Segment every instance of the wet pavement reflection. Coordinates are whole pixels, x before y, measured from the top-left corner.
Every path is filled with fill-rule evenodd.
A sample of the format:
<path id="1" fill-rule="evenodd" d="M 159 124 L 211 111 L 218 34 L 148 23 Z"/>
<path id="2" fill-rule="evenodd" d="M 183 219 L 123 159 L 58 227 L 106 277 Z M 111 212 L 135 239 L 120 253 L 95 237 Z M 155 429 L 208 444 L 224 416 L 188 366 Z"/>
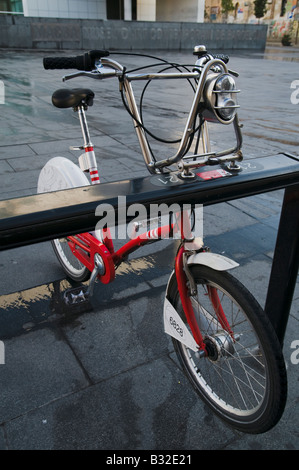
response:
<path id="1" fill-rule="evenodd" d="M 59 325 L 73 324 L 77 325 L 79 317 L 84 313 L 106 308 L 113 303 L 114 308 L 118 303 L 121 307 L 132 300 L 132 295 L 143 296 L 145 290 L 150 290 L 159 278 L 170 274 L 176 248 L 176 244 L 172 243 L 162 251 L 142 257 L 132 259 L 123 263 L 117 268 L 116 277 L 114 283 L 103 286 L 100 282 L 96 283 L 93 297 L 85 301 L 69 306 L 65 300 L 65 293 L 74 288 L 78 288 L 79 284 L 68 279 L 62 279 L 27 289 L 22 291 L 14 292 L 0 296 L 0 325 L 1 339 L 8 339 L 26 332 L 58 323 Z M 137 286 L 140 285 L 135 293 L 131 286 Z M 87 286 L 88 281 L 80 285 Z"/>

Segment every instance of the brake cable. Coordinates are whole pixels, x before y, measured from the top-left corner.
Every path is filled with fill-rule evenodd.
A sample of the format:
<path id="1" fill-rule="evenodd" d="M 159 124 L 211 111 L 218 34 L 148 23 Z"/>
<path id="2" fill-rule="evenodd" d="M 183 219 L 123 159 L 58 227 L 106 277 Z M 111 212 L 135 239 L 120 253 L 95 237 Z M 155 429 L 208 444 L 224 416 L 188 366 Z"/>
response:
<path id="1" fill-rule="evenodd" d="M 144 124 L 142 109 L 143 101 L 145 92 L 152 79 L 149 79 L 144 88 L 141 94 L 139 107 L 140 109 L 140 113 L 141 121 L 137 120 L 129 108 L 125 99 L 123 88 L 124 87 L 120 87 L 121 96 L 123 104 L 126 110 L 136 123 L 136 125 L 142 128 L 149 136 L 158 141 L 162 143 L 171 144 L 179 143 L 182 139 L 171 140 L 167 140 L 159 137 L 151 132 Z M 135 53 L 117 52 L 113 52 L 113 54 L 118 54 L 139 56 L 152 58 L 161 62 L 168 65 L 157 73 L 161 73 L 169 69 L 174 68 L 180 72 L 181 72 L 180 67 L 185 69 L 185 70 L 189 71 L 188 66 L 180 64 L 169 62 L 165 60 L 158 57 L 152 56 L 147 54 Z M 128 72 L 124 66 L 123 73 L 123 77 L 127 73 L 130 73 L 148 68 L 157 66 L 162 64 L 152 64 L 140 67 L 132 69 Z M 189 142 L 185 153 L 188 151 L 192 144 L 193 139 L 195 134 L 201 127 L 202 124 L 201 121 L 197 128 L 193 129 L 193 130 L 189 138 Z M 194 92 L 195 90 L 194 86 L 190 79 L 187 79 Z M 120 82 L 122 82 L 124 78 L 120 77 Z M 151 153 L 154 158 L 152 150 L 150 149 Z"/>

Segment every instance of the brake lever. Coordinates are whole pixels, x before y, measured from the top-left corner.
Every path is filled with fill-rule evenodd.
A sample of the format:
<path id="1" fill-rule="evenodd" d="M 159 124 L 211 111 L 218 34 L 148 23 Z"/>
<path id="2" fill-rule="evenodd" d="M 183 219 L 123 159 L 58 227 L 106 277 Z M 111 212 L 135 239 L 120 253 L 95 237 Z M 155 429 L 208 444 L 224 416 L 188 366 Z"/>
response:
<path id="1" fill-rule="evenodd" d="M 63 83 L 64 82 L 71 79 L 81 76 L 86 76 L 90 78 L 101 78 L 98 73 L 99 72 L 91 72 L 82 71 L 78 72 L 64 76 L 62 79 Z"/>
<path id="2" fill-rule="evenodd" d="M 231 70 L 228 70 L 229 74 L 230 74 L 236 77 L 239 77 L 239 73 Z"/>

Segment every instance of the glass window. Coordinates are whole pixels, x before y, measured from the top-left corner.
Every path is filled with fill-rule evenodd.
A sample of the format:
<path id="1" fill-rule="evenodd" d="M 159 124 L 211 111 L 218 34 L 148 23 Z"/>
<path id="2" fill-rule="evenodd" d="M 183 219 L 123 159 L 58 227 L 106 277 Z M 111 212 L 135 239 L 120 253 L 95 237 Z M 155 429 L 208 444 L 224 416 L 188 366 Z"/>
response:
<path id="1" fill-rule="evenodd" d="M 136 20 L 137 18 L 137 0 L 132 0 L 132 20 Z"/>
<path id="2" fill-rule="evenodd" d="M 124 19 L 124 0 L 106 0 L 107 15 L 107 19 Z"/>
<path id="3" fill-rule="evenodd" d="M 0 0 L 0 12 L 13 12 L 22 13 L 23 11 L 23 9 L 22 0 Z"/>

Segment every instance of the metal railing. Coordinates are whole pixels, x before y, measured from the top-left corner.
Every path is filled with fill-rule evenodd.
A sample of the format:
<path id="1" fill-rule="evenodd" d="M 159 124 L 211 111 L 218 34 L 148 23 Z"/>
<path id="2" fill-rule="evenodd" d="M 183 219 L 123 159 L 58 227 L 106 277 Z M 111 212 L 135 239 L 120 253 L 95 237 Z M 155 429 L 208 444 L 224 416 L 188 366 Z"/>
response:
<path id="1" fill-rule="evenodd" d="M 132 204 L 139 203 L 149 209 L 150 205 L 163 203 L 170 204 L 201 204 L 206 206 L 280 189 L 285 189 L 271 272 L 265 304 L 265 310 L 277 333 L 279 340 L 283 343 L 298 272 L 299 256 L 299 157 L 288 154 L 279 154 L 274 156 L 253 159 L 241 163 L 243 170 L 237 174 L 232 174 L 227 177 L 204 181 L 199 178 L 195 180 L 181 180 L 177 178 L 177 185 L 169 176 L 159 175 L 151 175 L 147 177 L 108 183 L 13 199 L 0 201 L 0 251 L 21 246 L 32 244 L 55 238 L 93 230 L 101 218 L 95 215 L 98 204 L 109 204 L 115 211 L 115 226 L 118 219 L 118 196 L 125 196 L 127 208 Z M 133 219 L 127 216 L 127 222 Z"/>

